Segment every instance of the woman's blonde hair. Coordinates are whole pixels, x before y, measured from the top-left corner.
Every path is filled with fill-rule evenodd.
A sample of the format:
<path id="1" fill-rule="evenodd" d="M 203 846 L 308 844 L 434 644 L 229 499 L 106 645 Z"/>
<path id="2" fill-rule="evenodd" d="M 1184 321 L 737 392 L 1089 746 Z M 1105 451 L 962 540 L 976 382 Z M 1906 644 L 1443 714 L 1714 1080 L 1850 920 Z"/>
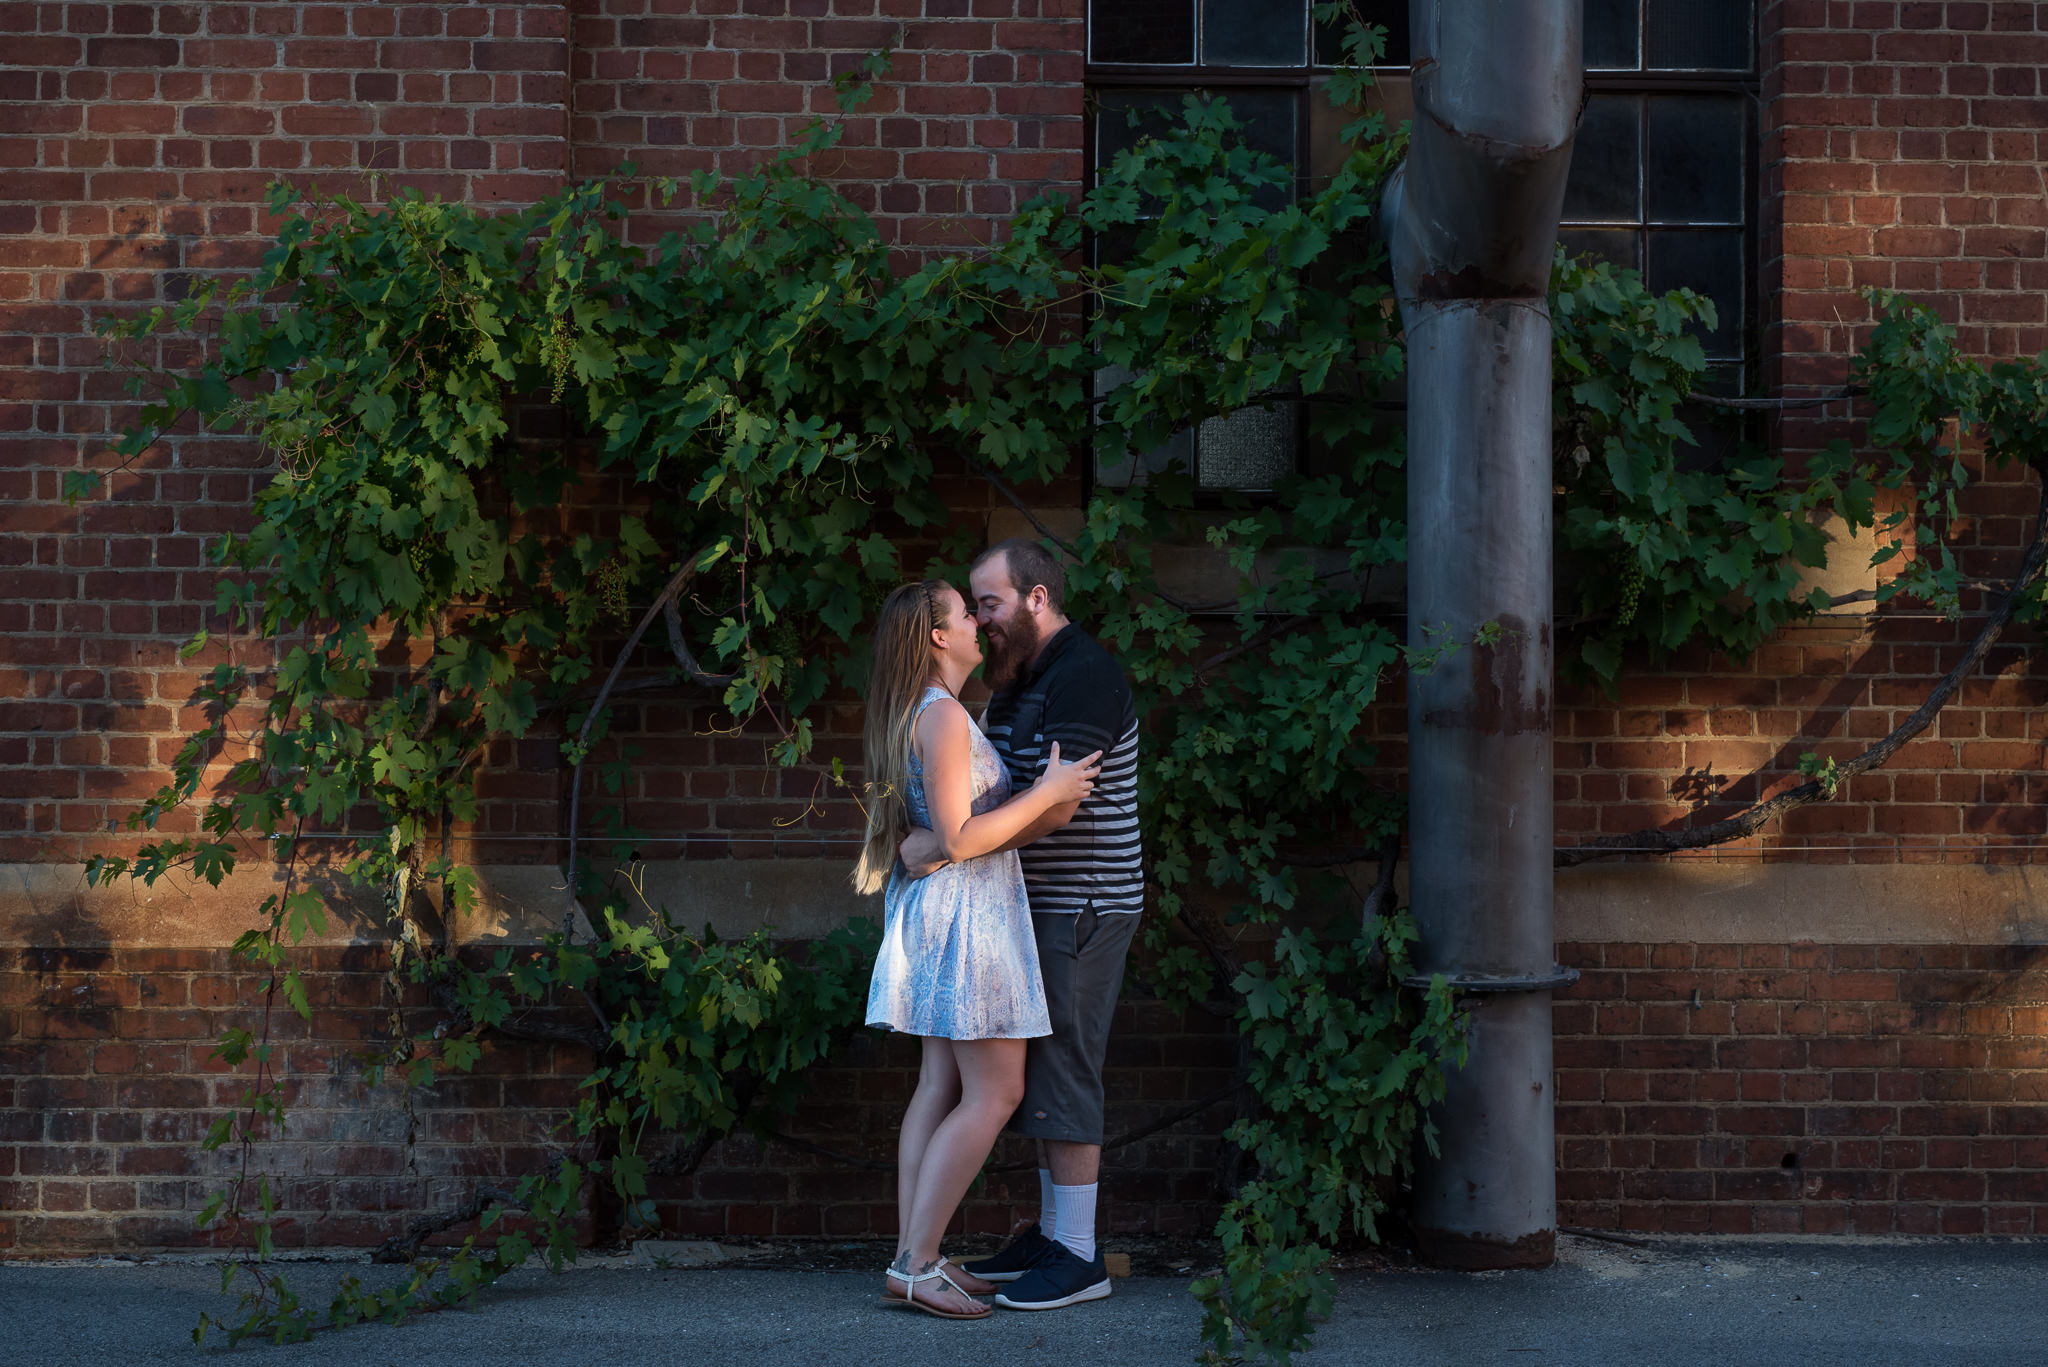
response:
<path id="1" fill-rule="evenodd" d="M 852 878 L 857 891 L 865 895 L 883 889 L 894 866 L 908 813 L 907 794 L 912 728 L 918 704 L 932 670 L 932 632 L 945 624 L 952 586 L 942 579 L 930 579 L 897 587 L 883 603 L 877 622 L 863 736 L 867 826 L 864 846 Z"/>

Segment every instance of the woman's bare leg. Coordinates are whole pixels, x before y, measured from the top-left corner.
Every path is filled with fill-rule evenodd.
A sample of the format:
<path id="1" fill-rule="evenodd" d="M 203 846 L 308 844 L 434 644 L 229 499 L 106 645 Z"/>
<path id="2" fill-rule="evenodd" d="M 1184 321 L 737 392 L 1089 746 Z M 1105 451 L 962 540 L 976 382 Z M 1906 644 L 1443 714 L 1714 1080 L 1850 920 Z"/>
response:
<path id="1" fill-rule="evenodd" d="M 922 1038 L 922 1055 L 918 1083 L 902 1120 L 898 1148 L 898 1186 L 899 1232 L 896 1254 L 901 1255 L 905 1250 L 921 1162 L 933 1133 L 960 1100 L 960 1079 L 951 1050 L 951 1040 Z"/>
<path id="2" fill-rule="evenodd" d="M 925 1272 L 937 1261 L 943 1232 L 1023 1095 L 1026 1042 L 1022 1040 L 979 1040 L 975 1041 L 939 1041 L 950 1047 L 960 1085 L 960 1101 L 933 1131 L 922 1152 L 911 1213 L 900 1238 L 899 1264 L 914 1272 Z M 976 1304 L 943 1283 L 919 1283 L 918 1298 L 954 1311 L 970 1311 Z"/>

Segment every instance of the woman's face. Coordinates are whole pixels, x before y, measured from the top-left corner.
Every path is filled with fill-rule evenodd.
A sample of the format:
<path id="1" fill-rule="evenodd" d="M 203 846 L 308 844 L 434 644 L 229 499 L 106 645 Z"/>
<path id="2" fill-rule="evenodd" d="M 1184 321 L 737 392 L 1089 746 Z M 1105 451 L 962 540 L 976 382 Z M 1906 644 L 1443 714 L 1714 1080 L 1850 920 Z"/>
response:
<path id="1" fill-rule="evenodd" d="M 934 632 L 934 654 L 941 659 L 951 660 L 970 670 L 981 663 L 983 656 L 978 637 L 977 623 L 964 598 L 958 591 L 948 586 L 941 597 L 944 608 L 944 617 Z"/>

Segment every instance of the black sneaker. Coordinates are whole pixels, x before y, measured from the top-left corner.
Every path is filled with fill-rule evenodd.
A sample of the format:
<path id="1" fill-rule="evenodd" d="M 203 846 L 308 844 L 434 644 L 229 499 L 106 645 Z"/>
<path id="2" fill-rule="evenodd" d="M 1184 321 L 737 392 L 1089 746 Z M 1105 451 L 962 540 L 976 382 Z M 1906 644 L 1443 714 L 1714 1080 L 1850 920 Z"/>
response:
<path id="1" fill-rule="evenodd" d="M 983 1280 L 994 1283 L 1012 1282 L 1022 1277 L 1060 1245 L 1044 1236 L 1039 1225 L 1035 1223 L 1019 1234 L 999 1252 L 987 1258 L 961 1264 L 963 1270 Z"/>
<path id="2" fill-rule="evenodd" d="M 994 1298 L 996 1305 L 1013 1310 L 1048 1310 L 1108 1297 L 1113 1289 L 1100 1251 L 1092 1261 L 1085 1261 L 1064 1246 L 1054 1241 L 1051 1253 Z"/>

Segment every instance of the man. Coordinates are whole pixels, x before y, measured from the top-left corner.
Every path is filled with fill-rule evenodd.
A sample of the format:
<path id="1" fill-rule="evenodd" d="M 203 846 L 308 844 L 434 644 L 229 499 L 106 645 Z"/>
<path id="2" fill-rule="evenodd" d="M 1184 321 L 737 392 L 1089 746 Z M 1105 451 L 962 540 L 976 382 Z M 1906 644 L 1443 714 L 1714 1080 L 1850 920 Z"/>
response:
<path id="1" fill-rule="evenodd" d="M 994 1257 L 965 1265 L 966 1272 L 1005 1285 L 995 1302 L 1010 1309 L 1047 1310 L 1108 1296 L 1112 1287 L 1094 1237 L 1104 1110 L 1102 1071 L 1108 1032 L 1143 897 L 1136 786 L 1138 729 L 1131 689 L 1109 653 L 1065 618 L 1065 575 L 1057 558 L 1036 543 L 1014 538 L 995 545 L 973 563 L 969 581 L 978 622 L 987 640 L 985 675 L 994 693 L 982 723 L 1018 791 L 1036 781 L 1054 741 L 1065 756 L 1104 751 L 1100 775 L 1089 798 L 1051 810 L 1009 846 L 1020 851 L 1053 1033 L 1028 1044 L 1025 1096 L 1009 1127 L 1038 1141 L 1040 1218 Z M 917 830 L 901 847 L 905 866 L 921 876 L 939 866 L 942 855 L 929 831 Z"/>

